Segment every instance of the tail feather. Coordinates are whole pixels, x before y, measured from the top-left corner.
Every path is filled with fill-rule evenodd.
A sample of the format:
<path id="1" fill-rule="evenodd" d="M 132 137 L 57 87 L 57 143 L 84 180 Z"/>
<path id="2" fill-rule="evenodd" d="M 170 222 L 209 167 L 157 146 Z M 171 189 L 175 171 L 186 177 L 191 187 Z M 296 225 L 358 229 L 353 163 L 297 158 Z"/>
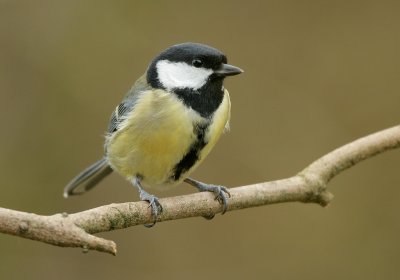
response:
<path id="1" fill-rule="evenodd" d="M 106 159 L 102 157 L 102 159 L 96 162 L 84 170 L 69 182 L 67 186 L 64 189 L 64 197 L 66 198 L 71 195 L 75 195 L 82 194 L 87 191 L 93 188 L 99 182 L 113 171 L 108 164 Z"/>

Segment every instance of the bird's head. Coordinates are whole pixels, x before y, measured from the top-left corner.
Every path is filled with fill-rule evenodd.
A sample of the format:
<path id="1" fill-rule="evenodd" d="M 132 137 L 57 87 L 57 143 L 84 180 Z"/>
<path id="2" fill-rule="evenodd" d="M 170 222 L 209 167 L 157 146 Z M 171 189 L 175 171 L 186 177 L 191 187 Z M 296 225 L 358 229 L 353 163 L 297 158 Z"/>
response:
<path id="1" fill-rule="evenodd" d="M 147 82 L 154 88 L 160 88 L 168 91 L 172 91 L 185 89 L 197 91 L 206 86 L 214 83 L 218 84 L 222 84 L 223 79 L 227 76 L 237 75 L 243 72 L 240 68 L 227 64 L 227 58 L 221 51 L 203 44 L 193 43 L 184 43 L 169 47 L 158 55 L 151 63 L 147 72 Z"/>

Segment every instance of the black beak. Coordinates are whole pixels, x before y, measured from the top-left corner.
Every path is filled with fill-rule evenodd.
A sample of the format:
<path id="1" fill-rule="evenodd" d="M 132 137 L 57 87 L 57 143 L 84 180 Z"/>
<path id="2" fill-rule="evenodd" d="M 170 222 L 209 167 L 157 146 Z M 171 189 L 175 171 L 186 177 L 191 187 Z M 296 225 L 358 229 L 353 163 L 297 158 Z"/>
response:
<path id="1" fill-rule="evenodd" d="M 235 66 L 228 64 L 226 64 L 222 63 L 220 67 L 216 70 L 214 70 L 214 73 L 218 76 L 222 77 L 229 76 L 237 75 L 244 72 L 243 71 L 243 70 Z"/>

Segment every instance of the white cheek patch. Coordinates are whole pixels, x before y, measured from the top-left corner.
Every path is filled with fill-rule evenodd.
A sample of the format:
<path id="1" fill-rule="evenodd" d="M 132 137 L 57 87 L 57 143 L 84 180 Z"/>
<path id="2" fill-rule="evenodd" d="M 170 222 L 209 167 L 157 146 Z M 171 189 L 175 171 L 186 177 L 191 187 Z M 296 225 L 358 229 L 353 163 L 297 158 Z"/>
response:
<path id="1" fill-rule="evenodd" d="M 158 76 L 160 83 L 168 90 L 176 88 L 190 88 L 195 90 L 201 88 L 207 81 L 209 77 L 213 72 L 211 69 L 199 68 L 189 65 L 183 62 L 171 62 L 167 60 L 161 60 L 156 65 Z"/>

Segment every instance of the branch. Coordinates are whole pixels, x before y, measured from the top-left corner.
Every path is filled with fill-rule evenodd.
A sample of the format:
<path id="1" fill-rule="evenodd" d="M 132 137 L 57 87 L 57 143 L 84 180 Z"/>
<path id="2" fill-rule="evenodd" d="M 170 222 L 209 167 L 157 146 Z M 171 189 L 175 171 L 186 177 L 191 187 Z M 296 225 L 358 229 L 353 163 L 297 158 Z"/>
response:
<path id="1" fill-rule="evenodd" d="M 359 139 L 335 150 L 315 161 L 295 176 L 285 179 L 233 188 L 230 189 L 231 197 L 228 202 L 228 211 L 283 202 L 292 202 L 317 203 L 325 207 L 334 197 L 327 189 L 328 182 L 339 173 L 363 160 L 388 150 L 400 147 L 400 125 L 370 135 Z M 48 216 L 39 215 L 0 208 L 0 232 L 40 241 L 54 245 L 66 247 L 82 247 L 84 251 L 93 250 L 116 254 L 116 244 L 112 241 L 97 237 L 92 234 L 130 227 L 145 224 L 152 222 L 150 210 L 147 202 L 140 201 L 107 205 L 77 213 L 69 215 L 65 213 Z M 163 212 L 158 218 L 158 222 L 198 216 L 211 217 L 222 210 L 219 203 L 213 199 L 213 194 L 205 192 L 187 195 L 160 199 L 160 202 L 163 206 Z"/>

